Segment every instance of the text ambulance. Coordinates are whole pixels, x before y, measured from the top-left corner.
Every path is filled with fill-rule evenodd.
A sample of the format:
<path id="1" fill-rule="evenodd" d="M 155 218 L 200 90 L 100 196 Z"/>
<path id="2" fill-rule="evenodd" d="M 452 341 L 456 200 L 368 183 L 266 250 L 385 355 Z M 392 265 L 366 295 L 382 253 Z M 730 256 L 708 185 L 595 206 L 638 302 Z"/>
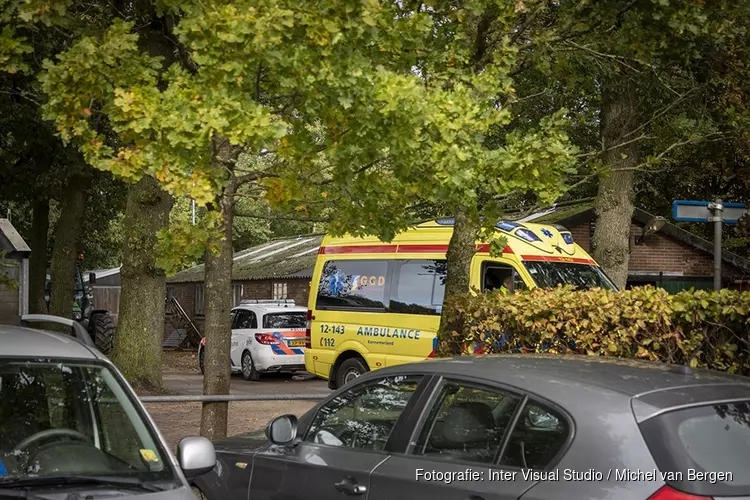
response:
<path id="1" fill-rule="evenodd" d="M 339 387 L 369 370 L 422 360 L 433 356 L 442 306 L 447 267 L 445 257 L 453 229 L 453 219 L 441 219 L 421 224 L 400 234 L 389 244 L 373 238 L 323 238 L 313 275 L 308 306 L 309 344 L 305 352 L 306 370 L 329 381 L 330 388 Z M 503 288 L 510 292 L 520 289 L 571 284 L 585 289 L 593 287 L 615 288 L 591 257 L 573 241 L 572 234 L 562 226 L 500 222 L 496 227 L 508 240 L 500 258 L 490 257 L 489 245 L 479 243 L 471 265 L 471 286 L 483 290 Z"/>

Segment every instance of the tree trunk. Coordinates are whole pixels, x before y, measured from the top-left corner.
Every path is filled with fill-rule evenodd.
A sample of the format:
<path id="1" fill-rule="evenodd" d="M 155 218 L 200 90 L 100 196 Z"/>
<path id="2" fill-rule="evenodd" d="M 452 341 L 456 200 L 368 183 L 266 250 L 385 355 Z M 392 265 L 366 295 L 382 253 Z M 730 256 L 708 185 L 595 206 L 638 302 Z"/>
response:
<path id="1" fill-rule="evenodd" d="M 72 306 L 74 299 L 75 272 L 79 239 L 85 205 L 86 193 L 90 179 L 79 177 L 73 177 L 65 187 L 60 217 L 57 223 L 51 262 L 51 272 L 52 288 L 50 304 L 50 314 L 70 318 L 72 314 Z"/>
<path id="2" fill-rule="evenodd" d="M 232 276 L 233 254 L 232 232 L 234 184 L 230 184 L 217 199 L 211 209 L 220 211 L 221 219 L 219 231 L 209 238 L 205 259 L 205 349 L 203 395 L 222 395 L 229 394 L 230 384 L 230 362 L 231 332 L 230 313 L 232 302 Z M 226 437 L 227 431 L 228 403 L 204 403 L 202 408 L 201 435 L 211 440 Z M 223 137 L 214 140 L 216 155 L 213 162 L 222 168 L 228 165 L 223 161 L 237 156 L 232 147 Z M 211 251 L 212 246 L 216 249 L 215 253 Z"/>
<path id="3" fill-rule="evenodd" d="M 124 222 L 124 237 L 123 260 L 121 271 L 121 286 L 120 307 L 114 353 L 111 357 L 128 381 L 141 387 L 157 388 L 162 386 L 162 346 L 164 330 L 165 300 L 165 272 L 156 265 L 155 252 L 157 232 L 168 225 L 172 199 L 159 185 L 153 177 L 145 176 L 129 189 Z"/>
<path id="4" fill-rule="evenodd" d="M 637 114 L 635 89 L 631 83 L 617 82 L 621 85 L 605 85 L 602 96 L 601 121 L 601 135 L 603 149 L 608 150 L 603 156 L 603 162 L 606 169 L 600 177 L 597 197 L 595 203 L 596 225 L 592 243 L 594 257 L 606 273 L 618 287 L 624 288 L 627 282 L 630 246 L 631 223 L 634 210 L 634 168 L 639 164 L 639 153 L 636 141 L 621 147 L 614 147 L 636 138 L 632 135 L 627 135 L 637 127 Z"/>
<path id="5" fill-rule="evenodd" d="M 454 229 L 448 248 L 446 256 L 447 264 L 447 273 L 444 298 L 440 326 L 437 334 L 438 340 L 437 355 L 443 357 L 461 354 L 461 325 L 458 319 L 450 314 L 453 301 L 457 296 L 468 293 L 470 289 L 470 275 L 471 261 L 475 253 L 475 247 L 478 225 L 465 207 L 459 207 L 456 211 Z"/>
<path id="6" fill-rule="evenodd" d="M 47 245 L 49 226 L 49 198 L 43 197 L 35 200 L 33 207 L 33 214 L 30 241 L 31 253 L 29 263 L 29 312 L 33 314 L 47 314 L 47 304 L 45 298 L 45 288 L 48 262 Z"/>

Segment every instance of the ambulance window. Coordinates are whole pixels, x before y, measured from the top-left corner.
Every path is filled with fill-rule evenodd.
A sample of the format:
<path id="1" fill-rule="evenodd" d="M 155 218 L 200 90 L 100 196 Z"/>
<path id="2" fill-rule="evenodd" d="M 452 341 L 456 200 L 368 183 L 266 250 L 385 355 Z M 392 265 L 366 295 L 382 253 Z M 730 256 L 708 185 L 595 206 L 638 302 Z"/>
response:
<path id="1" fill-rule="evenodd" d="M 484 266 L 482 279 L 483 291 L 492 291 L 498 289 L 505 288 L 509 293 L 519 289 L 525 288 L 521 279 L 511 266 L 497 263 L 486 263 Z"/>
<path id="2" fill-rule="evenodd" d="M 324 266 L 319 285 L 317 300 L 317 309 L 356 309 L 385 310 L 388 304 L 387 293 L 387 282 L 391 265 L 389 261 L 363 260 L 359 261 L 328 261 Z"/>
<path id="3" fill-rule="evenodd" d="M 447 269 L 447 261 L 427 260 L 406 260 L 396 262 L 393 274 L 393 280 L 390 299 L 389 312 L 409 314 L 434 315 L 441 313 Z"/>
<path id="4" fill-rule="evenodd" d="M 615 286 L 598 266 L 584 264 L 561 262 L 544 262 L 526 261 L 524 263 L 529 273 L 536 283 L 541 288 L 553 288 L 559 285 L 570 285 L 584 290 L 597 287 L 605 289 L 616 289 Z"/>

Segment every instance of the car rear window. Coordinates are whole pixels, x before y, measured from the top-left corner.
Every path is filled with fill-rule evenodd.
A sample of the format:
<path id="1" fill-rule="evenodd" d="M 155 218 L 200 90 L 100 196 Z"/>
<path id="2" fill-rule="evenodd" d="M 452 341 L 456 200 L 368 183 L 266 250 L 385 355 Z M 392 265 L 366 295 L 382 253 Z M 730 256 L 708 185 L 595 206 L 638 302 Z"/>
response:
<path id="1" fill-rule="evenodd" d="M 306 328 L 306 312 L 284 312 L 282 313 L 273 313 L 264 315 L 263 322 L 263 327 L 266 328 L 285 329 L 300 328 Z"/>
<path id="2" fill-rule="evenodd" d="M 648 420 L 641 424 L 642 431 L 654 458 L 662 473 L 671 472 L 665 479 L 670 486 L 691 494 L 709 496 L 733 496 L 750 494 L 750 401 L 710 405 L 668 412 Z"/>

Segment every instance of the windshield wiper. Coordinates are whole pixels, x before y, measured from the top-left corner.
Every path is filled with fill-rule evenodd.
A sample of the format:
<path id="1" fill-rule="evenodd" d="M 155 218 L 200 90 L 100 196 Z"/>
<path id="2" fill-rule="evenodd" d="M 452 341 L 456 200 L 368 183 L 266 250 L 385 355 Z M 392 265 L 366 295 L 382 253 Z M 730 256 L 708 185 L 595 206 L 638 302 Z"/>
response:
<path id="1" fill-rule="evenodd" d="M 151 492 L 163 491 L 163 488 L 147 483 L 140 479 L 132 477 L 106 476 L 66 475 L 61 475 L 57 476 L 45 476 L 0 480 L 0 492 L 6 491 L 13 491 L 9 488 L 29 488 L 51 486 L 89 485 L 104 486 L 108 486 L 118 488 L 133 488 Z"/>

